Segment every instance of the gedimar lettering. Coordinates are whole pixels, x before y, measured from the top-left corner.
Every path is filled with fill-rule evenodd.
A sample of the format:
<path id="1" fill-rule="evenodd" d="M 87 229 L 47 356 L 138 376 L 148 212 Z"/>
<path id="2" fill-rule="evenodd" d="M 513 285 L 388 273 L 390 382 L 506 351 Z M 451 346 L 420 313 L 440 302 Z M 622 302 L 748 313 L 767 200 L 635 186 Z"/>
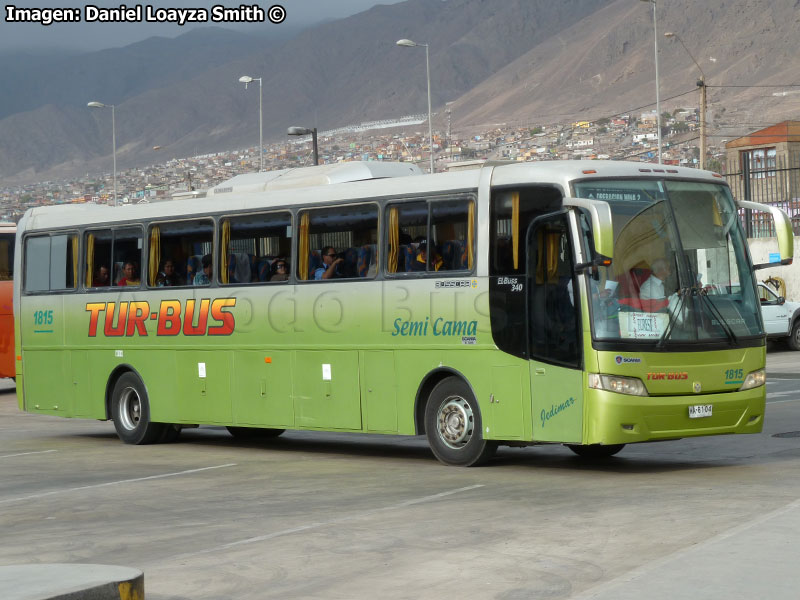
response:
<path id="1" fill-rule="evenodd" d="M 563 411 L 569 408 L 575 404 L 575 398 L 570 397 L 562 403 L 556 404 L 552 404 L 549 410 L 542 409 L 540 414 L 541 426 L 544 428 L 547 422 Z"/>
<path id="2" fill-rule="evenodd" d="M 69 22 L 80 22 L 81 18 L 81 12 L 79 8 L 19 8 L 14 5 L 5 5 L 5 22 L 10 23 L 14 22 L 25 23 L 37 23 L 44 26 L 48 26 L 54 23 Z"/>

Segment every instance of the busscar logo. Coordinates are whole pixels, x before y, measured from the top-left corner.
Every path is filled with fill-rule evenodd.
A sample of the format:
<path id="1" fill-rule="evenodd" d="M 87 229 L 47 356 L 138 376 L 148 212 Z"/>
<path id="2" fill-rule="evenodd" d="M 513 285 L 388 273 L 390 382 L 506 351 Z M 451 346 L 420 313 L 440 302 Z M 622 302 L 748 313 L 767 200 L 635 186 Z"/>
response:
<path id="1" fill-rule="evenodd" d="M 86 310 L 89 314 L 88 337 L 96 337 L 99 329 L 105 337 L 148 337 L 146 322 L 150 320 L 157 322 L 155 336 L 176 336 L 181 334 L 187 336 L 224 336 L 231 335 L 235 328 L 235 317 L 229 310 L 235 306 L 236 298 L 221 298 L 213 299 L 205 298 L 198 301 L 191 299 L 183 303 L 179 300 L 162 300 L 157 310 L 151 311 L 148 301 L 101 302 L 87 303 Z"/>
<path id="2" fill-rule="evenodd" d="M 447 280 L 443 281 L 435 281 L 435 288 L 464 288 L 477 287 L 477 282 L 472 282 L 469 280 Z"/>

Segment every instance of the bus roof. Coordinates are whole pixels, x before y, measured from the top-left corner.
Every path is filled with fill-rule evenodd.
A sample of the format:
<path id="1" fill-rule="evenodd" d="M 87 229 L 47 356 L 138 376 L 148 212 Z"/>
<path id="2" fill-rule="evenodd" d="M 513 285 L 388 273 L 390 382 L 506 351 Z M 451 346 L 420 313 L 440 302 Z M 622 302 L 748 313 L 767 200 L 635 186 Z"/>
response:
<path id="1" fill-rule="evenodd" d="M 264 192 L 273 190 L 315 186 L 422 174 L 421 170 L 413 163 L 386 162 L 372 161 L 367 162 L 354 161 L 332 164 L 254 173 L 241 174 L 208 190 L 207 197 L 223 194 L 250 192 Z"/>
<path id="2" fill-rule="evenodd" d="M 484 168 L 426 175 L 420 175 L 417 167 L 408 163 L 371 162 L 352 162 L 240 175 L 210 190 L 208 196 L 191 200 L 179 199 L 151 204 L 127 205 L 116 207 L 89 204 L 59 205 L 33 208 L 26 213 L 25 226 L 27 230 L 65 228 L 108 222 L 199 216 L 222 212 L 254 210 L 276 206 L 312 205 L 333 202 L 357 201 L 368 198 L 423 195 L 477 189 L 481 174 L 487 168 L 492 168 L 492 186 L 500 186 L 545 183 L 559 185 L 568 195 L 570 183 L 576 180 L 591 178 L 623 178 L 627 177 L 692 179 L 725 185 L 725 180 L 706 171 L 648 163 L 594 160 L 590 161 L 546 161 L 509 164 L 488 163 Z"/>

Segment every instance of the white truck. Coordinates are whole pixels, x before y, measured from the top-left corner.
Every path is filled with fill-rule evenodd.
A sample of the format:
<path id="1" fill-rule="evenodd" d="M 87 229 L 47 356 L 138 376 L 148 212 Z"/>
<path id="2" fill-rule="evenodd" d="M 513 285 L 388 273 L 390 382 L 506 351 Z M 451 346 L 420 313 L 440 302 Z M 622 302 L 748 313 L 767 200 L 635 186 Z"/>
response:
<path id="1" fill-rule="evenodd" d="M 792 350 L 800 350 L 800 303 L 786 301 L 784 297 L 780 296 L 769 286 L 758 282 L 758 293 L 760 298 L 762 319 L 769 340 L 781 340 L 785 339 Z"/>

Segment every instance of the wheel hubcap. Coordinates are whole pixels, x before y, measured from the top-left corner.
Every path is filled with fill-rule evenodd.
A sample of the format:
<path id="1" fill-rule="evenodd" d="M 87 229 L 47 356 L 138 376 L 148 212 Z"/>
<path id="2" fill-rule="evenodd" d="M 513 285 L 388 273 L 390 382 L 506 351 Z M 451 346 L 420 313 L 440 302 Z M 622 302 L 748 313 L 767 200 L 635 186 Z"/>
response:
<path id="1" fill-rule="evenodd" d="M 439 437 L 449 448 L 459 449 L 465 446 L 470 440 L 473 434 L 474 426 L 474 415 L 471 407 L 465 399 L 458 396 L 452 396 L 444 400 L 439 410 L 437 418 Z"/>
<path id="2" fill-rule="evenodd" d="M 134 430 L 139 424 L 141 417 L 141 400 L 136 390 L 130 387 L 123 390 L 119 404 L 119 418 L 122 426 L 128 430 Z"/>

